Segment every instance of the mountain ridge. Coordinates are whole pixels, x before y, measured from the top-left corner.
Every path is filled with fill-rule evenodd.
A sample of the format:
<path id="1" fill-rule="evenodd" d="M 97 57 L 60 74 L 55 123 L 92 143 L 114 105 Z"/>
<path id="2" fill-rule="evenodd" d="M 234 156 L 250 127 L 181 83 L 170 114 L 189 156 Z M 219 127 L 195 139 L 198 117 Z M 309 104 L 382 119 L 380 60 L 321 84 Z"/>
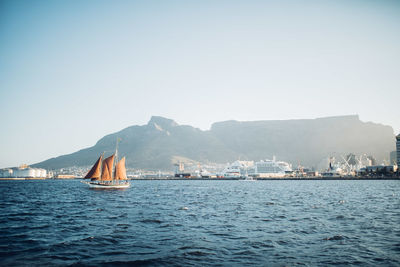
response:
<path id="1" fill-rule="evenodd" d="M 120 137 L 119 155 L 127 158 L 126 162 L 128 167 L 161 170 L 172 170 L 176 159 L 183 158 L 201 163 L 213 162 L 222 163 L 233 161 L 239 158 L 249 160 L 259 160 L 276 156 L 280 159 L 295 164 L 300 163 L 309 167 L 317 166 L 322 159 L 336 153 L 343 154 L 352 153 L 373 155 L 381 162 L 394 148 L 394 133 L 392 127 L 370 122 L 361 122 L 358 115 L 344 115 L 346 116 L 325 117 L 313 119 L 242 121 L 231 120 L 213 123 L 210 130 L 203 130 L 187 125 L 180 125 L 173 120 L 159 116 L 152 116 L 146 125 L 132 125 L 117 132 L 106 135 L 98 140 L 94 146 L 79 150 L 73 153 L 53 158 L 37 163 L 31 166 L 54 169 L 72 166 L 84 166 L 91 165 L 101 153 L 111 154 L 115 148 L 116 139 Z"/>

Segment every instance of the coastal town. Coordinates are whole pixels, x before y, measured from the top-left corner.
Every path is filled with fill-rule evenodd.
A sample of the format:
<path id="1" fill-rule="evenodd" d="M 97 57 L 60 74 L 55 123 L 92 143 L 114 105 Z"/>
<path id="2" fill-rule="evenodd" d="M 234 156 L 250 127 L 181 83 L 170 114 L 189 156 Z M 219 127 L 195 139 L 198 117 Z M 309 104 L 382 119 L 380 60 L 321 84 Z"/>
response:
<path id="1" fill-rule="evenodd" d="M 0 0 L 0 98 L 1 102 L 0 175 L 0 267 L 53 266 L 191 266 L 400 266 L 400 89 L 400 0 L 362 1 L 137 1 L 133 0 L 99 1 Z"/>
<path id="2" fill-rule="evenodd" d="M 271 179 L 370 179 L 379 178 L 400 179 L 400 134 L 396 136 L 396 151 L 392 151 L 388 156 L 388 160 L 378 163 L 372 155 L 356 155 L 352 153 L 345 155 L 335 155 L 321 160 L 321 166 L 315 167 L 302 166 L 300 163 L 296 165 L 274 158 L 257 161 L 237 160 L 233 162 L 224 164 L 218 163 L 210 163 L 204 164 L 189 162 L 177 162 L 171 165 L 171 171 L 137 169 L 128 167 L 126 171 L 128 179 L 216 179 L 229 180 L 252 179 L 256 180 Z M 71 166 L 58 169 L 48 170 L 41 168 L 32 168 L 25 164 L 18 167 L 6 168 L 0 169 L 0 179 L 79 179 L 85 177 L 91 166 Z"/>

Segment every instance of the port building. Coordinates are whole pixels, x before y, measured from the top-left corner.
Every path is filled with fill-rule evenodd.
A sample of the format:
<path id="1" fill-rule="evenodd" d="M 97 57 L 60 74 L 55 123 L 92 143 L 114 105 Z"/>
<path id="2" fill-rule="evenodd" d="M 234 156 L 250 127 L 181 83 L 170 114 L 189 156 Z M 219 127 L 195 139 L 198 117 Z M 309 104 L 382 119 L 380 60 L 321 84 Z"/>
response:
<path id="1" fill-rule="evenodd" d="M 399 133 L 396 137 L 396 148 L 397 162 L 397 166 L 400 167 L 400 135 Z"/>
<path id="2" fill-rule="evenodd" d="M 397 163 L 397 151 L 392 151 L 392 153 L 391 151 L 389 157 L 390 159 L 390 163 L 388 164 L 392 165 L 390 164 L 396 165 Z"/>
<path id="3" fill-rule="evenodd" d="M 47 170 L 39 168 L 32 168 L 26 165 L 21 165 L 20 167 L 16 167 L 10 168 L 0 169 L 0 178 L 46 178 L 47 176 Z"/>

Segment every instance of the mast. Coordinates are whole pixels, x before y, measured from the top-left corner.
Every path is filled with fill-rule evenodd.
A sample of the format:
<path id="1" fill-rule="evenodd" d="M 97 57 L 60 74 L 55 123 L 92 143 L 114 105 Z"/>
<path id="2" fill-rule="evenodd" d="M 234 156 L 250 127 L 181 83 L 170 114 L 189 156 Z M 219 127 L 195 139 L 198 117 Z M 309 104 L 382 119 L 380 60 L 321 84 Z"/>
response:
<path id="1" fill-rule="evenodd" d="M 114 171 L 111 170 L 114 175 L 113 174 L 112 180 L 115 180 L 116 172 L 116 167 L 118 160 L 118 144 L 120 140 L 120 139 L 118 136 L 116 139 L 116 148 L 114 156 L 115 154 L 115 160 L 113 166 Z"/>
<path id="2" fill-rule="evenodd" d="M 102 159 L 100 163 L 100 167 L 99 172 L 100 170 L 100 175 L 98 179 L 99 180 L 103 179 L 102 178 L 102 175 L 104 166 L 104 162 L 103 158 L 104 160 L 104 155 L 105 151 L 104 150 L 101 156 Z"/>

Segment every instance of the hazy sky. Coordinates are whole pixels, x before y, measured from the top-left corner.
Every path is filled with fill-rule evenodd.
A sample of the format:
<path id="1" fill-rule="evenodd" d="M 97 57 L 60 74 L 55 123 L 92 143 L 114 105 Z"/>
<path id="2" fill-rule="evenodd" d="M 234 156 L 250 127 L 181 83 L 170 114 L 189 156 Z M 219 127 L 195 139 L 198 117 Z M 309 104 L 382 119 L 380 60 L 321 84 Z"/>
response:
<path id="1" fill-rule="evenodd" d="M 30 164 L 91 146 L 101 137 L 129 126 L 146 124 L 153 114 L 173 119 L 180 124 L 188 124 L 208 130 L 213 122 L 225 120 L 257 120 L 311 118 L 359 113 L 361 120 L 391 125 L 397 133 L 400 129 L 400 1 L 351 1 L 155 1 L 13 1 L 0 1 L 0 167 L 16 166 L 25 163 Z"/>

